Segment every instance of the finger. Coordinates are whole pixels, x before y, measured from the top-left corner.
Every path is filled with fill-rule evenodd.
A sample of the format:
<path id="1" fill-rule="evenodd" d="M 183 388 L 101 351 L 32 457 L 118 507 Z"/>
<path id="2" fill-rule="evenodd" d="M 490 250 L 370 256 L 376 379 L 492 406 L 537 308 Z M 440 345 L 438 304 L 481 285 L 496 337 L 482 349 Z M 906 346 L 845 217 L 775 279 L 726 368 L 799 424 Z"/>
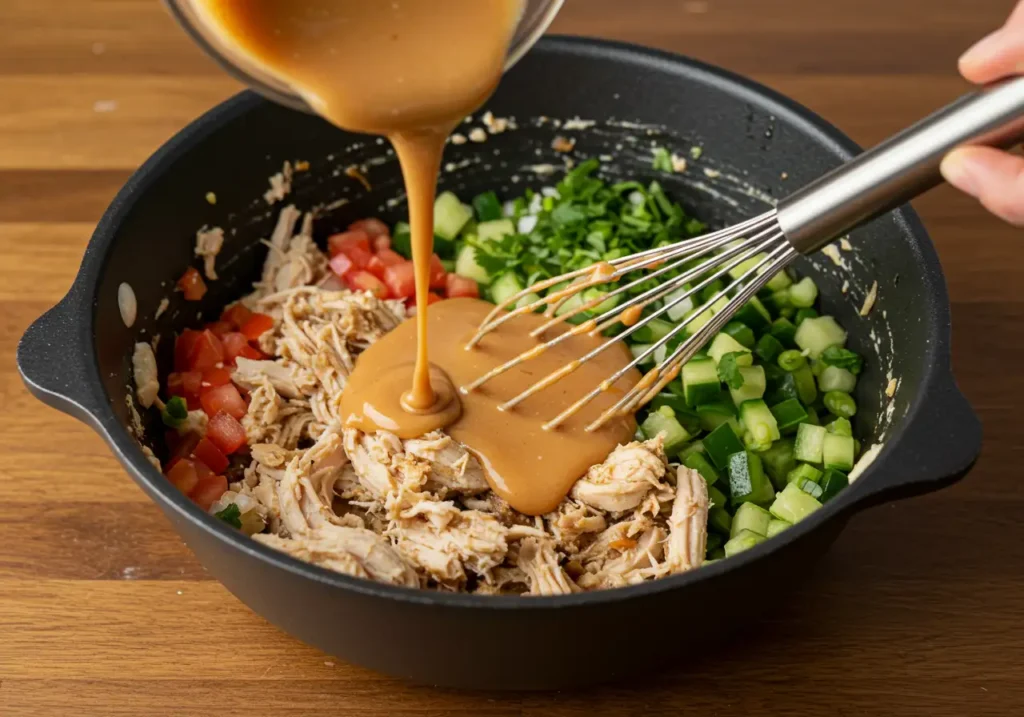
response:
<path id="1" fill-rule="evenodd" d="M 1024 227 L 1024 158 L 990 148 L 980 147 L 970 147 L 955 150 L 946 156 L 941 165 L 942 174 L 949 183 L 968 194 L 977 198 L 986 209 L 1009 223 Z"/>
<path id="2" fill-rule="evenodd" d="M 1006 76 L 1020 73 L 1024 68 L 1024 0 L 1013 11 L 1003 27 L 988 35 L 965 52 L 959 60 L 959 68 L 962 75 L 972 83 L 987 83 Z"/>

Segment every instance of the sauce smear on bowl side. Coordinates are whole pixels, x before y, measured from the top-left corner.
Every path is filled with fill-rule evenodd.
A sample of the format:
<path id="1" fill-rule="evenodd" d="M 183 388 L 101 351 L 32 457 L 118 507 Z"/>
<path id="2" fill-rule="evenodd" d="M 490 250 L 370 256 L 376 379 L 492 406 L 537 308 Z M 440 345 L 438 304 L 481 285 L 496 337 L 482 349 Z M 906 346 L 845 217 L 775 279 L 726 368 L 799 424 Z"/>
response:
<path id="1" fill-rule="evenodd" d="M 386 430 L 408 439 L 442 427 L 480 457 L 493 489 L 519 511 L 537 515 L 554 509 L 587 467 L 603 459 L 618 443 L 629 441 L 636 427 L 632 416 L 622 417 L 589 434 L 583 429 L 640 379 L 633 370 L 557 430 L 543 431 L 542 424 L 632 360 L 625 345 L 611 347 L 567 377 L 505 413 L 497 407 L 543 377 L 600 345 L 601 337 L 578 336 L 517 366 L 461 400 L 457 388 L 539 342 L 528 333 L 543 322 L 540 316 L 516 316 L 469 351 L 463 346 L 493 306 L 475 299 L 452 299 L 428 306 L 436 188 L 445 139 L 459 122 L 482 105 L 500 81 L 509 46 L 523 10 L 523 0 L 195 0 L 202 19 L 224 42 L 301 95 L 316 112 L 343 129 L 387 136 L 396 149 L 407 189 L 415 271 L 417 315 L 362 353 L 341 397 L 345 424 L 365 431 Z"/>

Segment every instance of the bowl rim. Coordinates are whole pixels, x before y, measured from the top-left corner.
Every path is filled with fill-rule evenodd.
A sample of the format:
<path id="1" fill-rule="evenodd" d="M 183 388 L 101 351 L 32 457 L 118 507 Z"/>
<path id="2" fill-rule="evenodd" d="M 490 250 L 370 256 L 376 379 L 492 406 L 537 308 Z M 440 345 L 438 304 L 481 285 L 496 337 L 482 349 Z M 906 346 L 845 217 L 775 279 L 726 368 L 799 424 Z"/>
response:
<path id="1" fill-rule="evenodd" d="M 445 592 L 396 586 L 334 572 L 292 557 L 248 537 L 198 508 L 175 488 L 148 461 L 128 429 L 115 415 L 101 381 L 94 342 L 95 295 L 121 223 L 136 201 L 161 175 L 165 168 L 223 126 L 268 101 L 250 91 L 243 91 L 205 112 L 166 142 L 129 178 L 101 218 L 86 249 L 80 269 L 65 302 L 76 300 L 91 308 L 83 330 L 87 336 L 95 391 L 100 395 L 93 408 L 76 413 L 99 431 L 125 469 L 155 502 L 227 546 L 278 569 L 330 587 L 402 603 L 479 610 L 555 610 L 625 601 L 677 589 L 742 568 L 815 532 L 823 523 L 854 513 L 876 491 L 866 490 L 921 409 L 925 391 L 916 393 L 902 422 L 892 430 L 879 454 L 855 484 L 812 515 L 775 538 L 731 558 L 693 570 L 626 587 L 552 596 L 495 596 Z M 529 54 L 570 55 L 636 65 L 668 68 L 710 86 L 724 88 L 794 125 L 801 133 L 845 162 L 863 150 L 840 130 L 804 106 L 770 88 L 736 73 L 675 53 L 612 40 L 549 34 L 540 40 Z M 901 233 L 910 238 L 929 281 L 935 312 L 931 315 L 932 339 L 924 349 L 925 369 L 920 382 L 923 389 L 940 380 L 949 366 L 950 327 L 948 294 L 935 248 L 915 211 L 907 205 L 891 212 Z"/>

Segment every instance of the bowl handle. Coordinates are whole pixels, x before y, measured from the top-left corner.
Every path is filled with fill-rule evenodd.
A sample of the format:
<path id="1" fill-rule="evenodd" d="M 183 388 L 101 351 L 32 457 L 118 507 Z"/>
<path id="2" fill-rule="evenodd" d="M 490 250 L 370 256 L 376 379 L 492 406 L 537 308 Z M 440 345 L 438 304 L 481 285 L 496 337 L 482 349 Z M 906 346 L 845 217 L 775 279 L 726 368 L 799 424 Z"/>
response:
<path id="1" fill-rule="evenodd" d="M 48 405 L 81 420 L 102 433 L 103 429 L 95 417 L 99 412 L 101 399 L 89 388 L 99 382 L 99 377 L 89 367 L 88 329 L 80 309 L 81 298 L 73 288 L 59 303 L 34 322 L 21 338 L 17 350 L 17 367 L 26 386 L 33 395 Z"/>
<path id="2" fill-rule="evenodd" d="M 861 505 L 872 505 L 934 491 L 953 484 L 966 475 L 979 456 L 982 444 L 982 426 L 972 408 L 957 386 L 951 374 L 945 369 L 946 375 L 928 383 L 930 388 L 924 400 L 913 415 L 906 417 L 905 433 L 891 451 L 883 450 L 876 460 L 877 471 L 869 469 L 863 477 L 867 491 L 857 503 Z"/>

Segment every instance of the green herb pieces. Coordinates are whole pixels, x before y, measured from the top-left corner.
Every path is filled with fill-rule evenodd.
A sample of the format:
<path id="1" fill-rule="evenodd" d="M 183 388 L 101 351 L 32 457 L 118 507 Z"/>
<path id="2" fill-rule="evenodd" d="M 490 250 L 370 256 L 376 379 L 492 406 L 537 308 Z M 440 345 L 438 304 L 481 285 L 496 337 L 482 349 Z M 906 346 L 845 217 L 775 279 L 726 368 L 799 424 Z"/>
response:
<path id="1" fill-rule="evenodd" d="M 178 428 L 188 419 L 188 410 L 186 402 L 182 397 L 174 396 L 169 399 L 161 413 L 162 422 L 167 426 L 171 428 Z"/>
<path id="2" fill-rule="evenodd" d="M 842 347 L 833 345 L 825 348 L 820 357 L 820 361 L 827 366 L 832 366 L 845 369 L 856 375 L 862 371 L 863 365 L 863 358 L 858 354 Z"/>
<path id="3" fill-rule="evenodd" d="M 744 379 L 738 363 L 737 359 L 741 357 L 749 357 L 749 352 L 731 352 L 723 355 L 720 359 L 718 365 L 718 372 L 720 380 L 726 384 L 731 389 L 740 389 L 744 384 Z"/>
<path id="4" fill-rule="evenodd" d="M 656 171 L 668 172 L 672 172 L 673 168 L 671 156 L 667 149 L 660 147 L 655 147 L 653 151 L 652 169 Z"/>
<path id="5" fill-rule="evenodd" d="M 219 512 L 215 513 L 215 517 L 236 528 L 237 529 L 241 529 L 241 513 L 237 504 L 232 503 Z"/>

